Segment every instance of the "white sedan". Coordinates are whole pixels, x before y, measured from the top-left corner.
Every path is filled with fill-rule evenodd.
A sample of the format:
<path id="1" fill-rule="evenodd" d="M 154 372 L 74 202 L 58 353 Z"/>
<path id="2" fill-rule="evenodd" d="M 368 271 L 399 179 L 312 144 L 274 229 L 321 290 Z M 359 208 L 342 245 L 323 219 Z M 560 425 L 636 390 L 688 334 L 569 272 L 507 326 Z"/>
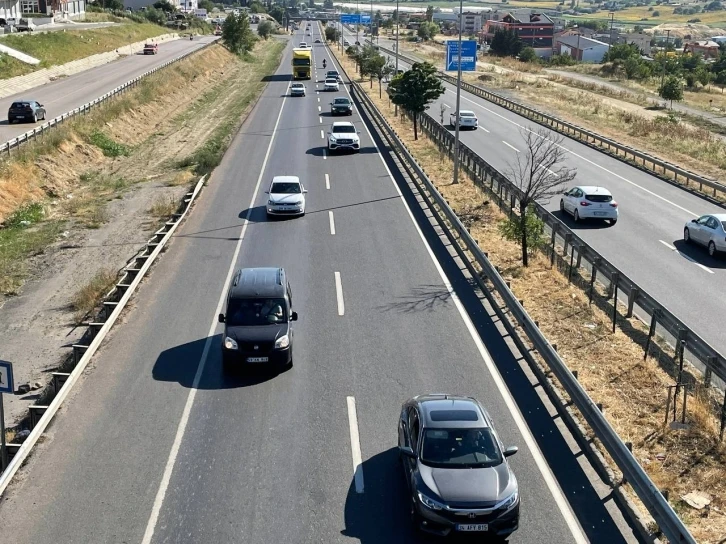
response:
<path id="1" fill-rule="evenodd" d="M 339 84 L 337 80 L 338 79 L 331 78 L 327 78 L 324 83 L 324 91 L 339 91 Z"/>
<path id="2" fill-rule="evenodd" d="M 701 216 L 697 219 L 693 219 L 684 226 L 684 233 L 683 237 L 685 242 L 694 242 L 706 247 L 710 256 L 714 257 L 719 253 L 726 252 L 726 214 L 713 214 Z"/>
<path id="3" fill-rule="evenodd" d="M 602 187 L 592 186 L 577 186 L 570 189 L 564 193 L 560 201 L 560 211 L 570 213 L 576 222 L 582 219 L 590 219 L 588 218 L 607 220 L 613 225 L 616 223 L 619 215 L 618 206 L 609 190 Z"/>
<path id="4" fill-rule="evenodd" d="M 466 128 L 470 128 L 475 131 L 478 127 L 478 119 L 473 111 L 465 110 L 461 110 L 458 116 L 454 113 L 450 114 L 450 125 L 455 128 L 458 120 L 460 130 L 461 129 Z"/>
<path id="5" fill-rule="evenodd" d="M 306 203 L 305 195 L 307 191 L 302 184 L 297 176 L 275 176 L 272 181 L 269 190 L 265 193 L 269 195 L 266 209 L 267 215 L 304 215 Z"/>

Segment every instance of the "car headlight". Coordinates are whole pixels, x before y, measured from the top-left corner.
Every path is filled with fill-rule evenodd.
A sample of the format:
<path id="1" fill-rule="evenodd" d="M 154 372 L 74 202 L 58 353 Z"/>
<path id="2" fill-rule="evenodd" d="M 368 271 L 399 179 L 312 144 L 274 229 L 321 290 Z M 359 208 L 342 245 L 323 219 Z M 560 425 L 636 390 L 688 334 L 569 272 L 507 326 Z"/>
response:
<path id="1" fill-rule="evenodd" d="M 417 494 L 420 502 L 425 506 L 430 509 L 435 510 L 443 510 L 444 505 L 419 492 Z"/>
<path id="2" fill-rule="evenodd" d="M 517 490 L 499 504 L 499 508 L 504 508 L 505 510 L 509 510 L 515 506 L 518 500 L 518 490 Z"/>
<path id="3" fill-rule="evenodd" d="M 329 138 L 329 139 L 331 142 L 335 142 L 336 140 L 335 136 L 332 136 L 332 134 Z"/>
<path id="4" fill-rule="evenodd" d="M 284 335 L 276 340 L 274 347 L 276 349 L 283 349 L 288 347 L 290 343 L 289 341 L 289 337 L 288 335 Z"/>
<path id="5" fill-rule="evenodd" d="M 268 205 L 275 205 L 275 201 L 271 199 L 269 200 L 268 201 Z"/>
<path id="6" fill-rule="evenodd" d="M 233 350 L 237 350 L 238 346 L 237 342 L 233 339 L 229 337 L 226 337 L 224 341 L 224 345 L 226 349 Z"/>

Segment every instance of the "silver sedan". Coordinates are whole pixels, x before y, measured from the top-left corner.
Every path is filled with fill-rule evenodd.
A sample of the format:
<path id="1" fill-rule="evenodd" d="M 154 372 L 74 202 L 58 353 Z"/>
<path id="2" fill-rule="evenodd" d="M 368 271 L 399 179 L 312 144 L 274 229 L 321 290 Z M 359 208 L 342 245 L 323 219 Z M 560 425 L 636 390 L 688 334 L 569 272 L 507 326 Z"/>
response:
<path id="1" fill-rule="evenodd" d="M 726 252 L 726 214 L 713 214 L 709 215 L 704 215 L 685 224 L 683 237 L 685 242 L 693 242 L 707 247 L 709 255 L 713 257 L 720 252 Z"/>

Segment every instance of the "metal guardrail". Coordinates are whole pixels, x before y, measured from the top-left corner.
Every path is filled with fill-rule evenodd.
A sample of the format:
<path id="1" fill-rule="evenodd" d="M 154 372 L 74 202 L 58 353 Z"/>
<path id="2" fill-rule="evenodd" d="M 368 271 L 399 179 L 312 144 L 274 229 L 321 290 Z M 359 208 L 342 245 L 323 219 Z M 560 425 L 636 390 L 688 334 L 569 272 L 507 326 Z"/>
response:
<path id="1" fill-rule="evenodd" d="M 565 135 L 597 149 L 666 180 L 671 181 L 714 198 L 720 193 L 726 199 L 726 184 L 702 176 L 605 137 L 586 129 L 512 100 L 473 84 L 462 81 L 461 88 L 466 91 Z M 457 85 L 457 79 L 439 70 L 438 76 L 449 84 Z M 399 58 L 410 64 L 421 61 L 399 54 Z M 397 52 L 374 43 L 387 54 L 395 56 Z M 703 187 L 711 188 L 711 195 L 707 194 Z"/>
<path id="2" fill-rule="evenodd" d="M 147 242 L 137 255 L 127 263 L 119 280 L 106 296 L 101 313 L 96 322 L 88 323 L 88 329 L 80 341 L 72 346 L 72 371 L 68 373 L 54 373 L 52 385 L 55 396 L 48 406 L 33 406 L 29 407 L 31 432 L 22 444 L 9 443 L 6 447 L 11 460 L 0 476 L 0 495 L 5 492 L 15 474 L 29 456 L 33 448 L 47 428 L 69 394 L 73 386 L 83 374 L 90 361 L 125 308 L 134 292 L 154 262 L 161 253 L 186 215 L 205 184 L 206 176 L 202 176 L 191 191 L 186 194 L 177 211 Z"/>
<path id="3" fill-rule="evenodd" d="M 446 201 L 423 171 L 365 92 L 356 82 L 351 82 L 351 88 L 359 103 L 363 104 L 370 116 L 378 125 L 394 151 L 410 165 L 435 205 L 432 209 L 442 227 L 448 224 L 465 246 L 505 304 L 510 314 L 556 377 L 564 389 L 623 474 L 624 478 L 631 486 L 669 541 L 673 543 L 697 543 L 693 537 L 667 501 L 611 426 L 602 413 L 542 333 L 511 290 Z"/>
<path id="4" fill-rule="evenodd" d="M 187 52 L 180 56 L 166 62 L 161 65 L 142 74 L 94 100 L 59 116 L 27 132 L 0 145 L 0 157 L 4 151 L 9 155 L 11 150 L 35 139 L 47 131 L 60 125 L 69 119 L 78 115 L 89 111 L 93 108 L 124 92 L 138 85 L 144 78 L 157 72 L 193 54 L 198 52 L 215 43 L 216 39 L 196 49 Z"/>

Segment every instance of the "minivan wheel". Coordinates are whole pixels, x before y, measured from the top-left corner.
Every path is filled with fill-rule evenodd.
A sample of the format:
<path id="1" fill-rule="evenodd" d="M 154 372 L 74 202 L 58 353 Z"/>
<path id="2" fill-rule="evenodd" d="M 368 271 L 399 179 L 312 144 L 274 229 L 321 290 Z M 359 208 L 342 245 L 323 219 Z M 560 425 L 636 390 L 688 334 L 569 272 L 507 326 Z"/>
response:
<path id="1" fill-rule="evenodd" d="M 715 257 L 717 253 L 717 251 L 715 245 L 713 241 L 710 241 L 708 245 L 708 252 L 711 257 Z"/>

